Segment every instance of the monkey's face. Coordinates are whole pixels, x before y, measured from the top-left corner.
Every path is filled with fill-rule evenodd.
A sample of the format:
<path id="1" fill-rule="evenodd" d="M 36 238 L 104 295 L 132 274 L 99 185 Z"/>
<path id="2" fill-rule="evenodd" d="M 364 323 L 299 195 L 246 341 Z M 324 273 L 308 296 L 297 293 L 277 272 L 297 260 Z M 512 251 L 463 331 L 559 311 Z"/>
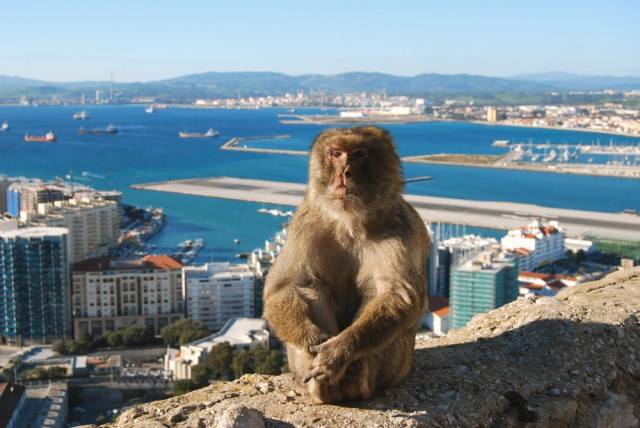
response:
<path id="1" fill-rule="evenodd" d="M 329 191 L 338 199 L 344 199 L 348 196 L 354 196 L 361 193 L 366 183 L 371 181 L 369 174 L 369 168 L 370 160 L 367 158 L 369 154 L 367 148 L 359 147 L 354 148 L 350 147 L 346 144 L 337 144 L 328 146 L 324 155 L 325 167 L 329 174 Z"/>
<path id="2" fill-rule="evenodd" d="M 396 192 L 402 192 L 403 184 L 400 162 L 395 151 L 395 147 L 388 133 L 381 128 L 370 126 L 363 127 L 332 129 L 320 134 L 313 144 L 310 165 L 310 188 L 313 193 L 324 198 L 345 204 L 359 206 L 371 204 L 380 198 Z"/>

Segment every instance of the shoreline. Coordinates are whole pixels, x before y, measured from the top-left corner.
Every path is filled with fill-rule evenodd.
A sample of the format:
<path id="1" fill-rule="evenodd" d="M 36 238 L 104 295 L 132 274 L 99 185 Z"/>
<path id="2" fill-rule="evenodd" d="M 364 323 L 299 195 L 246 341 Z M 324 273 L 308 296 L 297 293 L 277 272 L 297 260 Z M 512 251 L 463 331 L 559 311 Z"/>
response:
<path id="1" fill-rule="evenodd" d="M 618 178 L 640 179 L 640 167 L 612 165 L 574 164 L 553 163 L 545 164 L 523 164 L 519 163 L 513 164 L 499 162 L 504 157 L 499 157 L 496 161 L 489 163 L 481 161 L 474 161 L 473 158 L 478 157 L 483 160 L 487 155 L 448 155 L 454 158 L 457 157 L 467 157 L 468 161 L 452 160 L 435 160 L 444 155 L 419 155 L 400 158 L 403 162 L 420 163 L 451 166 L 474 167 L 499 169 L 551 173 L 581 175 L 602 176 Z"/>

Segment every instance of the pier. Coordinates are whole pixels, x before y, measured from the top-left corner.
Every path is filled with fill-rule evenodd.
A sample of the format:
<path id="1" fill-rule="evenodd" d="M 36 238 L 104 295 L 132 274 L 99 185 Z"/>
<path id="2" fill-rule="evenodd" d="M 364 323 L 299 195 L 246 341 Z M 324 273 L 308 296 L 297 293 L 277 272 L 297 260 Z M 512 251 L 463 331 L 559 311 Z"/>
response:
<path id="1" fill-rule="evenodd" d="M 502 202 L 465 200 L 415 195 L 405 195 L 405 199 L 414 207 L 425 221 L 434 223 L 438 222 L 507 230 L 521 227 L 529 223 L 532 218 L 540 218 L 546 221 L 555 220 L 566 230 L 568 236 L 582 236 L 589 234 L 605 238 L 633 241 L 640 241 L 640 216 L 632 215 L 573 210 L 545 207 L 529 204 Z M 279 205 L 296 206 L 300 204 L 306 191 L 306 184 L 222 177 L 139 184 L 130 186 L 135 189 L 157 191 Z"/>
<path id="2" fill-rule="evenodd" d="M 287 135 L 278 135 L 274 136 L 266 136 L 244 137 L 236 137 L 229 140 L 222 145 L 219 149 L 225 150 L 229 150 L 249 152 L 269 153 L 276 154 L 299 155 L 308 155 L 309 151 L 301 151 L 278 149 L 256 148 L 252 148 L 244 146 L 239 146 L 243 141 L 279 139 L 287 139 L 291 137 Z"/>

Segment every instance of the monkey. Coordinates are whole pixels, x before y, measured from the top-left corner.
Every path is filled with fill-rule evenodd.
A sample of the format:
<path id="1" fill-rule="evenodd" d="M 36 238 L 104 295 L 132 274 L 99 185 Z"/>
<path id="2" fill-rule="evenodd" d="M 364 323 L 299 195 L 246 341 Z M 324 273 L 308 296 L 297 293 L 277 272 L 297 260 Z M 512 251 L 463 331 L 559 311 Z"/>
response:
<path id="1" fill-rule="evenodd" d="M 329 129 L 319 134 L 313 142 L 310 155 L 307 191 L 290 222 L 283 247 L 266 276 L 264 294 L 264 316 L 275 333 L 285 344 L 289 369 L 301 385 L 306 384 L 309 395 L 315 403 L 331 403 L 346 400 L 369 399 L 380 389 L 396 386 L 409 372 L 412 361 L 416 330 L 427 304 L 427 261 L 429 249 L 429 237 L 424 223 L 416 211 L 403 197 L 404 183 L 401 163 L 390 132 L 375 126 Z"/>

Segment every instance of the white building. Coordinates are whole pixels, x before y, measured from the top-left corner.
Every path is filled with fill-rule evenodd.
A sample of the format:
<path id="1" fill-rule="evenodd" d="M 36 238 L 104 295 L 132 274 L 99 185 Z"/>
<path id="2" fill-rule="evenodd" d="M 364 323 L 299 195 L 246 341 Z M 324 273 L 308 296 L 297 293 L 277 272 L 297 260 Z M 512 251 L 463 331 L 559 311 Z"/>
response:
<path id="1" fill-rule="evenodd" d="M 240 317 L 255 317 L 255 275 L 246 264 L 230 265 L 227 261 L 225 263 L 208 263 L 202 266 L 184 266 L 183 271 L 183 292 L 185 299 L 187 317 L 203 323 L 211 330 L 220 330 L 229 319 Z"/>
<path id="2" fill-rule="evenodd" d="M 71 261 L 76 262 L 91 257 L 106 256 L 110 248 L 117 244 L 120 233 L 120 218 L 117 203 L 112 201 L 107 201 L 100 198 L 81 198 L 38 205 L 37 213 L 21 211 L 20 220 L 32 225 L 55 227 L 65 227 L 69 229 L 69 237 L 71 253 Z"/>
<path id="3" fill-rule="evenodd" d="M 165 369 L 173 371 L 174 379 L 178 380 L 191 378 L 191 369 L 194 365 L 207 363 L 207 358 L 208 354 L 214 346 L 220 343 L 227 342 L 238 350 L 252 350 L 258 345 L 262 345 L 265 349 L 269 349 L 269 333 L 267 329 L 267 325 L 265 319 L 249 318 L 234 318 L 229 320 L 219 332 L 213 335 L 195 341 L 180 347 L 180 353 L 168 353 L 165 357 Z"/>
<path id="4" fill-rule="evenodd" d="M 503 250 L 515 253 L 520 259 L 520 270 L 527 271 L 533 271 L 543 263 L 550 263 L 565 258 L 565 248 L 564 241 L 565 235 L 564 230 L 560 228 L 557 221 L 551 221 L 547 227 L 539 220 L 535 220 L 529 225 L 518 230 L 510 230 L 506 236 L 501 239 L 501 245 Z"/>

